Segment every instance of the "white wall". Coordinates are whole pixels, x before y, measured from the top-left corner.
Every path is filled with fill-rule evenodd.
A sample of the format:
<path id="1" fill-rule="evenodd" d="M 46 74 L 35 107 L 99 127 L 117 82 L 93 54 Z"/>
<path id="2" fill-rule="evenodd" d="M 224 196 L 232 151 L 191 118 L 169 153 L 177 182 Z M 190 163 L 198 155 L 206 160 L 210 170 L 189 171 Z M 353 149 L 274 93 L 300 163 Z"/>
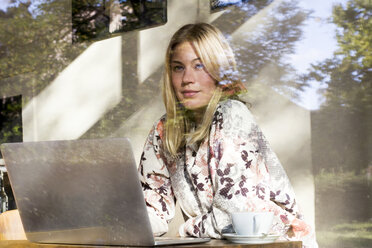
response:
<path id="1" fill-rule="evenodd" d="M 101 118 L 104 113 L 116 105 L 121 100 L 121 37 L 116 37 L 94 43 L 90 46 L 66 68 L 62 71 L 54 81 L 39 94 L 33 97 L 31 101 L 24 107 L 23 114 L 23 141 L 30 141 L 72 139 L 77 139 L 83 134 L 96 122 Z"/>

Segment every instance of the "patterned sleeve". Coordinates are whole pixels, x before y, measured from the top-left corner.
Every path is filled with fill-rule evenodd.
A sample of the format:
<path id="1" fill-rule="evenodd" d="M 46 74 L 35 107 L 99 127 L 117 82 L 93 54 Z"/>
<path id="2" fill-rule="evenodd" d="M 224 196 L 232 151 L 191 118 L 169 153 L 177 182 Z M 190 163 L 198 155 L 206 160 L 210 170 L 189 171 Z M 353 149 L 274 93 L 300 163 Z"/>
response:
<path id="1" fill-rule="evenodd" d="M 168 231 L 168 222 L 174 217 L 175 209 L 174 197 L 166 164 L 166 160 L 162 153 L 162 148 L 161 139 L 163 127 L 163 123 L 161 119 L 152 129 L 146 140 L 139 167 L 139 174 L 150 220 L 153 232 L 155 236 L 162 235 Z"/>
<path id="2" fill-rule="evenodd" d="M 277 185 L 289 184 L 289 181 L 273 183 L 270 173 L 266 164 L 269 159 L 265 158 L 271 150 L 262 151 L 263 145 L 262 140 L 266 141 L 255 123 L 251 114 L 243 103 L 236 101 L 230 101 L 219 106 L 215 114 L 209 138 L 209 172 L 211 176 L 213 191 L 213 201 L 211 209 L 206 214 L 189 219 L 184 225 L 185 232 L 194 236 L 208 236 L 221 239 L 222 230 L 231 224 L 230 212 L 239 211 L 273 211 L 275 216 L 273 230 L 282 234 L 284 238 L 288 238 L 287 231 L 290 226 L 297 240 L 309 235 L 313 235 L 310 226 L 298 218 L 298 210 L 293 191 L 289 185 L 281 189 Z M 282 181 L 287 177 L 280 177 Z M 282 168 L 281 173 L 285 173 Z"/>

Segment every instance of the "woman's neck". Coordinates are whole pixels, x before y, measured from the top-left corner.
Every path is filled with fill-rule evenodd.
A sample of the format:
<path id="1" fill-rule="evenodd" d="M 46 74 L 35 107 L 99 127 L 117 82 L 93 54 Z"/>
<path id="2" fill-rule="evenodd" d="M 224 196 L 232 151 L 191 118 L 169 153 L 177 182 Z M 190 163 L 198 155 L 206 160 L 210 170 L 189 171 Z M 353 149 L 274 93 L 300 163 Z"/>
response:
<path id="1" fill-rule="evenodd" d="M 187 110 L 186 114 L 189 119 L 193 122 L 194 122 L 196 126 L 198 126 L 202 123 L 206 108 L 204 108 L 206 107 L 194 110 Z"/>

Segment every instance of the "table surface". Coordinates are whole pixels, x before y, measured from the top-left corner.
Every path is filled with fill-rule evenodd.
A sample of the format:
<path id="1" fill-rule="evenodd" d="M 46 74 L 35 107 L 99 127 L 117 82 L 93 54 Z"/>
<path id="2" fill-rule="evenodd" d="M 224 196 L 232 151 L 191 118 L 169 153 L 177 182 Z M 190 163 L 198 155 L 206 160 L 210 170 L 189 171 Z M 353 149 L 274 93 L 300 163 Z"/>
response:
<path id="1" fill-rule="evenodd" d="M 198 244 L 186 245 L 160 246 L 163 247 L 173 247 L 182 248 L 191 247 L 195 248 L 210 247 L 229 248 L 233 247 L 240 248 L 302 248 L 302 241 L 277 241 L 273 243 L 263 244 L 242 244 L 232 243 L 226 240 L 216 240 L 212 239 L 210 242 Z M 7 241 L 0 241 L 0 247 L 5 248 L 49 248 L 88 248 L 97 247 L 101 248 L 108 247 L 113 247 L 111 246 L 96 246 L 76 245 L 54 244 L 48 244 L 32 243 L 28 241 L 24 240 L 11 240 Z M 116 247 L 126 247 L 124 246 L 113 246 Z"/>

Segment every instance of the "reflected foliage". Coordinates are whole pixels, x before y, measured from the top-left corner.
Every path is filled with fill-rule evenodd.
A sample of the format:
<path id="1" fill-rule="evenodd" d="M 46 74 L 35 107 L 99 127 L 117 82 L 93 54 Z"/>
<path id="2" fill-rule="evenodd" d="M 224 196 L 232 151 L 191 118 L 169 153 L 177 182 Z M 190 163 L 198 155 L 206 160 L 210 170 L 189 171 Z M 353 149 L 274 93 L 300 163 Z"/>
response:
<path id="1" fill-rule="evenodd" d="M 249 91 L 250 99 L 257 99 L 261 96 L 267 95 L 267 92 L 262 92 L 262 87 L 251 87 L 252 83 L 255 82 L 269 86 L 292 99 L 296 97 L 296 92 L 302 89 L 303 85 L 303 81 L 295 75 L 295 69 L 285 62 L 285 56 L 294 52 L 294 45 L 301 38 L 302 34 L 301 28 L 309 13 L 302 10 L 298 5 L 297 1 L 290 0 L 282 2 L 272 9 L 262 24 L 258 26 L 256 31 L 248 33 L 241 39 L 241 43 L 232 44 L 237 58 L 239 70 L 243 80 L 249 87 Z M 162 68 L 155 72 L 142 84 L 137 83 L 129 84 L 126 77 L 126 83 L 123 87 L 123 99 L 121 103 L 111 111 L 110 111 L 82 137 L 86 138 L 103 137 L 112 133 L 118 123 L 122 122 L 152 98 L 154 93 L 160 91 L 159 82 L 161 80 Z M 264 8 L 273 3 L 273 0 L 252 0 L 247 3 L 243 3 L 232 6 L 225 10 L 223 14 L 212 23 L 221 30 L 228 39 L 232 40 L 231 35 L 251 18 Z M 134 61 L 126 61 L 122 67 L 126 67 Z M 131 72 L 136 70 L 136 64 L 129 67 Z M 137 82 L 135 78 L 133 82 Z"/>
<path id="2" fill-rule="evenodd" d="M 80 53 L 84 46 L 71 46 L 71 22 L 70 15 L 65 13 L 70 10 L 69 1 L 57 1 L 51 0 L 29 1 L 15 0 L 11 6 L 4 11 L 0 10 L 0 82 L 4 79 L 31 73 L 37 77 L 31 82 L 25 83 L 21 82 L 11 85 L 13 91 L 19 92 L 23 92 L 30 88 L 37 94 L 46 86 Z M 7 87 L 1 84 L 0 87 Z"/>
<path id="3" fill-rule="evenodd" d="M 337 30 L 336 35 L 338 44 L 340 48 L 331 59 L 328 59 L 313 66 L 313 70 L 309 76 L 313 79 L 326 83 L 328 87 L 325 91 L 326 101 L 325 106 L 340 106 L 351 110 L 357 112 L 367 108 L 371 110 L 372 104 L 372 69 L 372 55 L 371 51 L 372 37 L 372 23 L 371 19 L 372 13 L 372 5 L 371 1 L 365 0 L 353 0 L 348 2 L 346 6 L 336 5 L 333 10 L 332 22 L 337 25 Z"/>
<path id="4" fill-rule="evenodd" d="M 372 223 L 367 221 L 362 222 L 349 222 L 342 224 L 336 225 L 330 229 L 323 232 L 317 234 L 318 241 L 323 241 L 320 247 L 325 248 L 370 248 L 372 241 Z M 344 204 L 345 200 L 341 203 Z"/>
<path id="5" fill-rule="evenodd" d="M 210 0 L 210 9 L 213 11 L 219 10 L 224 8 L 228 6 L 234 5 L 238 5 L 240 4 L 249 2 L 251 0 Z"/>
<path id="6" fill-rule="evenodd" d="M 244 33 L 237 43 L 233 45 L 238 62 L 239 69 L 245 82 L 249 85 L 254 82 L 272 87 L 278 92 L 293 100 L 298 97 L 298 91 L 302 91 L 307 84 L 301 78 L 296 75 L 296 71 L 293 66 L 286 62 L 286 57 L 294 52 L 296 42 L 300 40 L 303 34 L 302 29 L 304 22 L 311 13 L 300 8 L 297 1 L 284 1 L 270 10 L 267 16 L 254 26 L 253 31 Z M 228 18 L 224 25 L 234 27 L 233 22 L 244 24 L 248 20 L 247 16 L 252 16 L 264 7 L 270 4 L 276 4 L 271 1 L 250 1 L 249 3 L 240 5 L 240 10 L 245 14 L 241 14 L 239 18 Z M 261 93 L 250 91 L 254 94 L 259 94 Z"/>
<path id="7" fill-rule="evenodd" d="M 372 212 L 372 177 L 350 171 L 329 171 L 322 171 L 315 177 L 316 195 L 316 205 L 315 212 L 316 216 L 317 238 L 320 247 L 325 248 L 335 248 L 346 247 L 361 248 L 370 247 L 367 245 L 372 243 L 372 224 L 371 220 Z"/>
<path id="8" fill-rule="evenodd" d="M 86 31 L 100 25 L 107 27 L 107 18 L 110 14 L 107 10 L 107 5 L 119 2 L 132 16 L 127 15 L 128 27 L 135 28 L 136 22 L 141 19 L 144 23 L 149 23 L 145 20 L 159 19 L 161 17 L 150 14 L 141 17 L 139 10 L 144 7 L 150 9 L 149 1 L 100 1 L 96 0 L 76 1 L 76 5 L 70 6 L 71 1 L 42 0 L 38 1 L 15 0 L 13 5 L 5 11 L 0 12 L 0 83 L 5 79 L 29 73 L 36 75 L 32 80 L 14 84 L 7 83 L 7 87 L 21 88 L 16 92 L 23 92 L 29 88 L 35 96 L 43 89 L 89 45 L 85 42 L 72 44 L 73 36 L 70 29 L 73 24 L 70 13 L 84 13 L 82 6 L 91 5 L 102 10 L 95 14 L 99 21 L 96 26 L 83 25 L 82 39 L 97 38 L 98 34 Z M 304 83 L 295 75 L 295 69 L 285 62 L 285 56 L 294 52 L 294 45 L 302 36 L 302 25 L 309 14 L 300 8 L 296 0 L 288 0 L 277 3 L 272 0 L 253 0 L 245 1 L 230 7 L 212 23 L 221 29 L 228 38 L 238 29 L 244 25 L 255 15 L 267 7 L 272 10 L 263 17 L 253 31 L 236 40 L 241 41 L 233 44 L 242 76 L 248 86 L 253 82 L 267 85 L 290 98 L 295 98 L 297 91 L 302 89 Z M 111 134 L 132 114 L 151 99 L 154 92 L 158 92 L 162 69 L 157 70 L 142 84 L 138 84 L 137 74 L 137 61 L 126 57 L 122 64 L 123 71 L 122 100 L 119 105 L 110 111 L 83 136 L 88 137 L 103 137 Z M 123 54 L 134 54 L 139 41 L 137 32 L 127 32 L 123 38 L 125 42 L 122 47 Z M 261 92 L 249 90 L 256 98 Z M 135 2 L 144 4 L 134 4 L 131 11 L 128 5 Z M 165 1 L 150 1 L 160 3 Z M 82 11 L 77 12 L 76 7 Z"/>
<path id="9" fill-rule="evenodd" d="M 370 150 L 371 146 L 372 124 L 371 120 L 372 106 L 372 55 L 371 51 L 372 37 L 372 6 L 371 1 L 357 0 L 349 0 L 346 5 L 336 5 L 333 9 L 332 22 L 337 25 L 337 41 L 340 49 L 336 51 L 333 57 L 313 65 L 312 70 L 307 76 L 309 80 L 314 80 L 328 86 L 323 91 L 326 100 L 320 111 L 314 114 L 314 123 L 316 145 L 314 147 L 317 156 L 315 161 L 318 165 L 316 173 L 323 168 L 343 168 L 360 172 L 372 162 Z"/>
<path id="10" fill-rule="evenodd" d="M 101 39 L 110 37 L 111 34 L 134 30 L 142 28 L 148 28 L 157 25 L 163 24 L 167 21 L 166 8 L 166 0 L 92 0 L 72 0 L 72 16 L 73 42 L 80 42 L 95 39 Z"/>
<path id="11" fill-rule="evenodd" d="M 317 82 L 327 86 L 322 92 L 326 100 L 319 111 L 312 114 L 312 141 L 313 163 L 316 176 L 316 224 L 320 233 L 318 241 L 320 246 L 328 248 L 345 247 L 364 247 L 372 242 L 372 236 L 365 231 L 365 225 L 358 224 L 372 218 L 372 191 L 371 182 L 372 160 L 372 80 L 371 76 L 372 56 L 371 50 L 372 38 L 372 2 L 367 0 L 350 0 L 345 4 L 334 5 L 331 20 L 337 27 L 336 35 L 339 48 L 332 57 L 313 65 L 311 70 L 304 78 L 310 82 Z M 344 236 L 338 226 L 346 226 L 351 227 L 350 223 L 354 223 L 352 232 L 354 236 Z"/>
<path id="12" fill-rule="evenodd" d="M 22 134 L 22 96 L 17 96 L 0 98 L 0 144 L 4 143 L 13 142 L 22 142 L 23 137 Z M 0 159 L 2 156 L 0 152 Z"/>
<path id="13" fill-rule="evenodd" d="M 109 5 L 108 7 L 110 1 L 82 0 L 72 0 L 72 17 L 73 39 L 74 42 L 88 40 L 102 36 L 107 36 L 109 27 L 110 20 Z"/>

